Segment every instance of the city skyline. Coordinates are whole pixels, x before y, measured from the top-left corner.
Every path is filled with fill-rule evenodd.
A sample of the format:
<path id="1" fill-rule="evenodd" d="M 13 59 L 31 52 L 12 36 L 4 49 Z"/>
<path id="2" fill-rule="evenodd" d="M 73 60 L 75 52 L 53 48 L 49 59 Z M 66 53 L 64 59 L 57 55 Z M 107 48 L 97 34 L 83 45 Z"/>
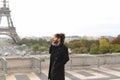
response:
<path id="1" fill-rule="evenodd" d="M 9 0 L 10 4 L 10 9 L 12 12 L 11 11 L 13 21 L 19 35 L 23 37 L 30 36 L 34 36 L 38 37 L 43 36 L 52 36 L 56 33 L 64 32 L 67 36 L 77 35 L 80 36 L 116 36 L 120 34 L 119 30 L 120 30 L 120 15 L 119 7 L 120 7 L 119 3 L 120 1 L 118 0 L 75 0 L 62 0 L 58 1 L 54 0 L 17 0 L 19 1 L 13 0 Z"/>

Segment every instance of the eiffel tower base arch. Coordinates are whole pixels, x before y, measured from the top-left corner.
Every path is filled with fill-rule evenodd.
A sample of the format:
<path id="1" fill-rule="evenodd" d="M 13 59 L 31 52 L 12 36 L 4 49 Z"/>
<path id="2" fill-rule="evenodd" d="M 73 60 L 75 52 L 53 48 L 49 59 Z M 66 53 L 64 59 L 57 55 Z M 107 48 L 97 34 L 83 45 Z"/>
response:
<path id="1" fill-rule="evenodd" d="M 20 39 L 16 32 L 15 28 L 13 27 L 9 28 L 3 28 L 5 29 L 1 28 L 0 29 L 0 35 L 6 35 L 10 37 L 11 37 L 14 42 L 15 43 L 19 43 L 20 41 Z"/>

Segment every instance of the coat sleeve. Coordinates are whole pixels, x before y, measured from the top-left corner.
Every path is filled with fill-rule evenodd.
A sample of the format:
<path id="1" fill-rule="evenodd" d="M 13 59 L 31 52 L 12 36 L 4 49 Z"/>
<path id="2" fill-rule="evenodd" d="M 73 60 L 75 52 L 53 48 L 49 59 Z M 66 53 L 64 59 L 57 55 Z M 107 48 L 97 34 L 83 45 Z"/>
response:
<path id="1" fill-rule="evenodd" d="M 49 54 L 51 54 L 53 50 L 54 47 L 51 45 L 49 49 Z"/>
<path id="2" fill-rule="evenodd" d="M 60 68 L 59 67 L 66 64 L 67 62 L 68 60 L 69 62 L 69 57 L 68 48 L 67 47 L 63 50 L 64 52 L 62 56 L 62 61 L 58 63 L 57 61 L 56 66 L 56 68 Z"/>

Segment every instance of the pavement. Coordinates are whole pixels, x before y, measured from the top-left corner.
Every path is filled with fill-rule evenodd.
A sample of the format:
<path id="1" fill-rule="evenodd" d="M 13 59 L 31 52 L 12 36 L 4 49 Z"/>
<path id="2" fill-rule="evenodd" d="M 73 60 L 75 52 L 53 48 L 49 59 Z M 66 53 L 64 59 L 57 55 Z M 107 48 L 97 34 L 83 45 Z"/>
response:
<path id="1" fill-rule="evenodd" d="M 65 79 L 66 80 L 120 80 L 120 69 L 119 65 L 117 66 L 102 67 L 96 68 L 98 67 L 84 68 L 78 68 L 70 70 L 71 69 L 66 69 L 65 76 L 66 74 Z M 43 69 L 41 73 L 34 72 L 22 73 L 18 73 L 8 74 L 6 78 L 6 80 L 48 80 L 47 78 L 48 74 L 48 70 L 45 69 L 44 71 Z"/>

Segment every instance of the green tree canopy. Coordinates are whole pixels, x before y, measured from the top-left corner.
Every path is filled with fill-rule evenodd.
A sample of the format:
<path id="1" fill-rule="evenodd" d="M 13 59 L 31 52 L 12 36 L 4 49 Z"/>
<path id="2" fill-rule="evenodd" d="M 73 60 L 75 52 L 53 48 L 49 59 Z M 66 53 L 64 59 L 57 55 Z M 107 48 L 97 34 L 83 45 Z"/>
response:
<path id="1" fill-rule="evenodd" d="M 103 53 L 108 53 L 109 52 L 109 48 L 110 44 L 109 45 L 109 40 L 105 38 L 103 38 L 100 40 L 100 44 L 99 49 L 100 53 L 105 54 Z"/>
<path id="2" fill-rule="evenodd" d="M 99 46 L 95 45 L 97 44 L 92 44 L 90 50 L 90 54 L 98 54 L 99 52 Z"/>

